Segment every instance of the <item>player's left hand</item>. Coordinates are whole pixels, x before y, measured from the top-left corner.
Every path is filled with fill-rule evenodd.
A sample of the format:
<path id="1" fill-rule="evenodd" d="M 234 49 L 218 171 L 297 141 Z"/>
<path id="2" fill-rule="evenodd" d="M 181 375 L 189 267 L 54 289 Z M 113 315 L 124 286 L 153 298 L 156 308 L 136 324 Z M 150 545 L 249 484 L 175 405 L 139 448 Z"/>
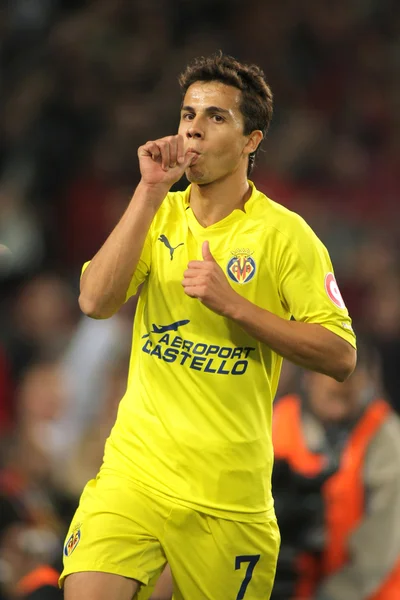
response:
<path id="1" fill-rule="evenodd" d="M 198 298 L 203 304 L 216 313 L 224 316 L 228 316 L 233 304 L 242 298 L 231 287 L 223 271 L 214 258 L 211 253 L 208 241 L 204 241 L 202 247 L 202 251 L 203 261 L 190 261 L 187 270 L 185 270 L 182 284 L 187 295 L 193 298 Z"/>

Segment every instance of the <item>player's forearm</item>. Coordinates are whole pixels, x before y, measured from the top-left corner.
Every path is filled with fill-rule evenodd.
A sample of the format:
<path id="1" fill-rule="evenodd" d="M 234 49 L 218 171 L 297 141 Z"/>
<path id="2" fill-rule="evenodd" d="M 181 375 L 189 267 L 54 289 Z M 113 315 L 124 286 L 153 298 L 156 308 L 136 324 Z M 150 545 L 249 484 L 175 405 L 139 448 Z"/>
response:
<path id="1" fill-rule="evenodd" d="M 323 373 L 339 381 L 344 381 L 352 372 L 355 366 L 356 354 L 352 346 L 343 339 L 318 324 L 307 323 L 285 320 L 253 304 L 239 296 L 237 302 L 230 307 L 228 316 L 236 322 L 248 333 L 256 339 L 267 345 L 278 354 L 292 362 L 304 368 Z"/>
<path id="2" fill-rule="evenodd" d="M 140 182 L 130 203 L 121 219 L 90 263 L 82 277 L 81 281 L 79 303 L 83 312 L 93 318 L 107 318 L 113 315 L 118 310 L 125 300 L 128 288 L 138 263 L 147 233 L 155 215 L 162 201 L 168 192 L 168 186 L 147 186 Z"/>

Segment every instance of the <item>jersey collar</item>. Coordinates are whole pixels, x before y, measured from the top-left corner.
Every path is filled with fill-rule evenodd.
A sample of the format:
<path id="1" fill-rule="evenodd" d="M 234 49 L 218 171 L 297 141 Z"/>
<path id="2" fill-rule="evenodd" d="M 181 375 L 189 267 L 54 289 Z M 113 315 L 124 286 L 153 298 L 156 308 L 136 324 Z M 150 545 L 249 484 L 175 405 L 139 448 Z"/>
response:
<path id="1" fill-rule="evenodd" d="M 254 184 L 251 180 L 247 180 L 251 188 L 251 194 L 244 206 L 244 210 L 239 209 L 235 209 L 222 220 L 208 227 L 203 227 L 197 220 L 190 207 L 190 199 L 191 183 L 186 189 L 184 193 L 184 204 L 185 208 L 190 215 L 190 219 L 193 225 L 195 225 L 197 229 L 202 229 L 202 230 L 222 227 L 230 224 L 248 216 L 251 212 L 258 192 Z"/>

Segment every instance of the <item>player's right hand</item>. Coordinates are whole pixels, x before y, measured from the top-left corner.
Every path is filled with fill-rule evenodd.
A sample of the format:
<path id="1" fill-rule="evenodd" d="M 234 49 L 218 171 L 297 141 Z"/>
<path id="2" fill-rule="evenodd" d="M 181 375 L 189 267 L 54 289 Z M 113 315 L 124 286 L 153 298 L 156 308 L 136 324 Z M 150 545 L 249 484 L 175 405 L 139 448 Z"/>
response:
<path id="1" fill-rule="evenodd" d="M 154 141 L 150 141 L 138 148 L 138 155 L 142 180 L 146 184 L 153 185 L 162 184 L 171 186 L 181 178 L 187 168 L 197 160 L 198 154 L 191 152 L 185 152 L 184 147 L 184 139 L 182 135 L 175 135 L 166 137 Z"/>

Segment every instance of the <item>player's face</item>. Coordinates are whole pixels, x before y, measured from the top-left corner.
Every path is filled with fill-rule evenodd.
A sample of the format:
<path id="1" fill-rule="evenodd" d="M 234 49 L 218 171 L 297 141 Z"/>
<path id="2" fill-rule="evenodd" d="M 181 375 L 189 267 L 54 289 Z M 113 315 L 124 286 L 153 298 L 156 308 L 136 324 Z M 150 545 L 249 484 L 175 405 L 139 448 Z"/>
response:
<path id="1" fill-rule="evenodd" d="M 246 171 L 252 142 L 249 137 L 244 135 L 244 123 L 243 116 L 240 110 L 241 91 L 231 86 L 218 82 L 196 82 L 189 87 L 185 95 L 182 105 L 179 132 L 185 139 L 185 150 L 191 149 L 199 153 L 198 157 L 186 171 L 186 175 L 189 181 L 200 184 L 207 184 L 222 178 L 242 168 Z"/>
<path id="2" fill-rule="evenodd" d="M 342 383 L 340 383 L 331 378 L 321 374 L 309 372 L 306 377 L 307 396 L 311 409 L 318 418 L 325 422 L 343 422 L 356 416 L 362 405 L 363 391 L 368 387 L 368 376 L 365 370 L 360 366 L 349 379 Z"/>

